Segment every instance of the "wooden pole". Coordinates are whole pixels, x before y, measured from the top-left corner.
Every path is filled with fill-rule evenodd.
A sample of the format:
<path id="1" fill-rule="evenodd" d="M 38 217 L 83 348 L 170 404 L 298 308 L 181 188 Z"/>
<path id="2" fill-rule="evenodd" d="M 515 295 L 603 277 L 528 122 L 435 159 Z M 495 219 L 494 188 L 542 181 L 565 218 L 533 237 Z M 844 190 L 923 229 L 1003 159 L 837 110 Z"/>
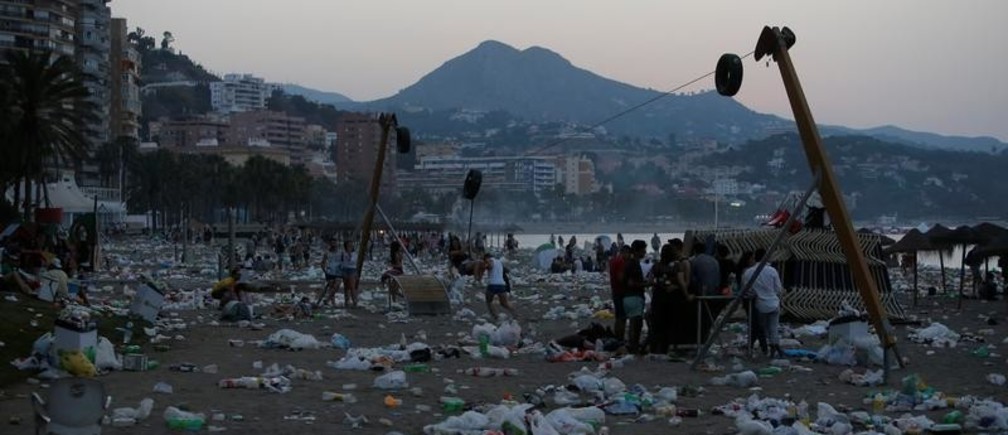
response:
<path id="1" fill-rule="evenodd" d="M 370 186 L 370 202 L 363 218 L 361 229 L 361 240 L 358 249 L 358 256 L 356 265 L 358 274 L 358 282 L 363 273 L 363 267 L 367 246 L 369 242 L 371 229 L 373 223 L 375 211 L 378 199 L 387 146 L 390 134 L 390 129 L 394 127 L 397 122 L 394 114 L 381 114 L 378 119 L 381 130 L 381 139 L 378 147 L 376 160 Z"/>
<path id="2" fill-rule="evenodd" d="M 876 331 L 884 348 L 896 351 L 894 338 L 890 332 L 890 326 L 879 296 L 876 284 L 873 279 L 860 244 L 853 227 L 836 178 L 822 142 L 816 125 L 788 51 L 789 46 L 794 43 L 793 35 L 786 29 L 764 27 L 756 49 L 756 60 L 766 54 L 771 54 L 778 65 L 799 132 L 811 172 L 820 175 L 819 191 L 841 246 L 852 270 L 855 284 L 868 311 Z M 885 373 L 888 374 L 889 367 L 884 367 Z"/>
<path id="3" fill-rule="evenodd" d="M 913 271 L 914 275 L 913 288 L 914 293 L 913 294 L 913 304 L 916 308 L 917 305 L 918 293 L 918 264 L 917 266 L 918 258 L 918 252 L 914 250 Z"/>

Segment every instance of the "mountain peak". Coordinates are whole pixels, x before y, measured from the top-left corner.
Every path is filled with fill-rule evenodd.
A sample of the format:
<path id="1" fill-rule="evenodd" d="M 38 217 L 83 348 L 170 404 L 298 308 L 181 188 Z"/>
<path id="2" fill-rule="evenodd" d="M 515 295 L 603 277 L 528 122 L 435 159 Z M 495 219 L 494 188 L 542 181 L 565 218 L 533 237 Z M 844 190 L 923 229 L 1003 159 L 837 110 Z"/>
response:
<path id="1" fill-rule="evenodd" d="M 507 53 L 514 53 L 519 51 L 515 48 L 502 42 L 494 40 L 487 40 L 480 43 L 476 48 L 471 51 L 476 52 L 484 52 Z"/>

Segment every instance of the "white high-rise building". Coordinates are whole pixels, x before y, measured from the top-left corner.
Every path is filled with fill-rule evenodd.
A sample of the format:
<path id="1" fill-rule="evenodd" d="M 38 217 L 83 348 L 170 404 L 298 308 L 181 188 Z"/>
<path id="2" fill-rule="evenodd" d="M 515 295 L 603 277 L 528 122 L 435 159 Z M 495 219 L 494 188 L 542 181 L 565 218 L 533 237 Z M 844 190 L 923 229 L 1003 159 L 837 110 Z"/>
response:
<path id="1" fill-rule="evenodd" d="M 226 74 L 221 81 L 210 83 L 211 99 L 211 104 L 214 111 L 224 113 L 232 113 L 266 109 L 266 103 L 275 86 L 265 83 L 264 79 L 248 74 Z"/>

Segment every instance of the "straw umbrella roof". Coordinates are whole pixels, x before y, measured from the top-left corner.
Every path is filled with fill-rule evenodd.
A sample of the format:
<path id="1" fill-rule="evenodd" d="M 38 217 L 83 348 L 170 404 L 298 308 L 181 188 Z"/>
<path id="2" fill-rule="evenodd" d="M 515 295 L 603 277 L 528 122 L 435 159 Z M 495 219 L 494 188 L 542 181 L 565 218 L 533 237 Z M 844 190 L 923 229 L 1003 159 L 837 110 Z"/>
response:
<path id="1" fill-rule="evenodd" d="M 879 241 L 882 246 L 888 246 L 896 243 L 896 240 L 892 238 L 881 233 L 877 232 L 865 227 L 857 230 L 858 233 L 863 234 L 869 234 L 874 235 L 879 237 Z"/>
<path id="2" fill-rule="evenodd" d="M 1008 232 L 986 243 L 981 247 L 980 247 L 975 250 L 976 254 L 984 257 L 995 256 L 1001 256 L 1008 255 Z"/>
<path id="3" fill-rule="evenodd" d="M 934 249 L 928 237 L 916 229 L 912 229 L 907 233 L 898 241 L 884 250 L 888 253 L 905 252 L 930 251 Z"/>
<path id="4" fill-rule="evenodd" d="M 988 222 L 983 222 L 972 227 L 973 230 L 983 238 L 984 243 L 988 242 L 1008 233 L 1008 229 L 998 225 Z"/>
<path id="5" fill-rule="evenodd" d="M 968 245 L 977 244 L 985 241 L 981 234 L 974 231 L 972 227 L 964 225 L 947 232 L 940 232 L 931 236 L 932 241 L 937 244 L 942 246 L 953 245 Z"/>
<path id="6" fill-rule="evenodd" d="M 932 246 L 932 250 L 937 250 L 941 249 L 950 250 L 957 244 L 948 241 L 948 237 L 952 230 L 940 224 L 936 224 L 924 233 L 923 233 L 928 239 Z"/>

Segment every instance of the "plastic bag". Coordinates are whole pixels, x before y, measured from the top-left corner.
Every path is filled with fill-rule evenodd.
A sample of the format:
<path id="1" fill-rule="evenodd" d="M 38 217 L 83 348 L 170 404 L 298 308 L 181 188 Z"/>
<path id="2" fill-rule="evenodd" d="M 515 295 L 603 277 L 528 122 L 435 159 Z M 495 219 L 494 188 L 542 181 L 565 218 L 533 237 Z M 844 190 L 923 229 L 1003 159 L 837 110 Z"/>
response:
<path id="1" fill-rule="evenodd" d="M 319 349 L 320 343 L 311 335 L 305 334 L 289 329 L 282 329 L 268 336 L 260 345 L 260 347 L 271 348 L 287 348 L 295 350 L 308 349 Z"/>
<path id="2" fill-rule="evenodd" d="M 510 320 L 500 325 L 490 336 L 492 344 L 499 346 L 515 346 L 521 341 L 521 328 L 516 321 Z"/>
<path id="3" fill-rule="evenodd" d="M 561 408 L 553 411 L 546 415 L 546 419 L 549 424 L 560 433 L 567 434 L 594 434 L 595 430 L 590 424 L 583 422 L 574 417 L 568 408 Z"/>
<path id="4" fill-rule="evenodd" d="M 106 337 L 99 337 L 96 348 L 95 359 L 95 364 L 98 369 L 103 370 L 107 369 L 116 370 L 122 370 L 122 362 L 116 357 L 114 346 Z"/>
<path id="5" fill-rule="evenodd" d="M 400 370 L 398 371 L 394 371 L 377 377 L 374 381 L 374 387 L 377 388 L 386 390 L 391 389 L 400 389 L 409 387 L 406 377 L 406 373 Z"/>
<path id="6" fill-rule="evenodd" d="M 532 435 L 560 435 L 560 432 L 557 431 L 540 411 L 533 411 L 529 416 L 529 420 L 531 432 Z"/>
<path id="7" fill-rule="evenodd" d="M 573 383 L 580 391 L 589 393 L 603 389 L 603 382 L 594 375 L 584 374 L 574 378 Z"/>
<path id="8" fill-rule="evenodd" d="M 620 379 L 613 377 L 608 377 L 603 382 L 603 389 L 606 395 L 608 396 L 625 391 L 626 391 L 626 386 Z"/>
<path id="9" fill-rule="evenodd" d="M 572 416 L 579 421 L 586 423 L 596 428 L 601 427 L 605 422 L 605 413 L 602 409 L 595 406 L 586 406 L 588 407 L 574 408 L 567 408 Z"/>
<path id="10" fill-rule="evenodd" d="M 338 333 L 334 333 L 331 338 L 330 341 L 334 348 L 345 350 L 350 348 L 351 344 L 349 339 L 341 334 Z"/>

